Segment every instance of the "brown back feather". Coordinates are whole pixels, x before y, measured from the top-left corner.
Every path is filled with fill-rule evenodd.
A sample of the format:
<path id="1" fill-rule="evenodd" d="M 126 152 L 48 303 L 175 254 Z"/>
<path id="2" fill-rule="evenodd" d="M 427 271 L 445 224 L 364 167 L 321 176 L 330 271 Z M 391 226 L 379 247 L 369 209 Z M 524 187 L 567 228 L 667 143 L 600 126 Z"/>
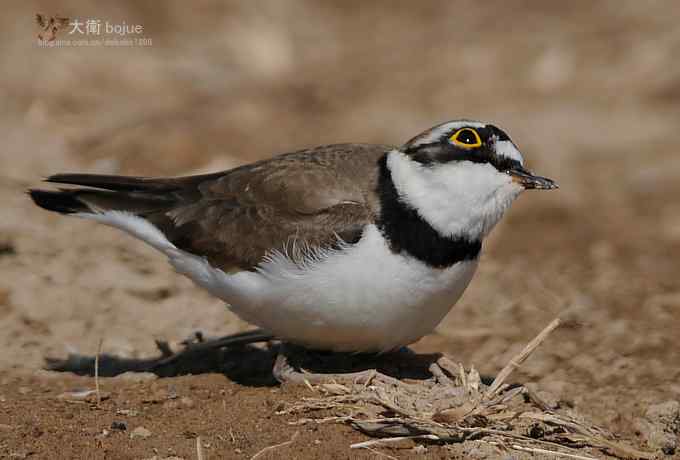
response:
<path id="1" fill-rule="evenodd" d="M 393 147 L 383 145 L 343 144 L 327 146 L 286 154 L 219 173 L 175 178 L 152 178 L 80 174 L 61 174 L 49 177 L 48 182 L 77 185 L 93 188 L 69 190 L 69 199 L 76 198 L 93 210 L 125 210 L 145 218 L 155 225 L 178 247 L 206 258 L 214 265 L 226 271 L 251 270 L 272 250 L 287 251 L 303 242 L 309 247 L 325 249 L 336 245 L 339 237 L 348 242 L 357 241 L 362 229 L 379 212 L 375 190 L 377 186 L 378 160 Z"/>

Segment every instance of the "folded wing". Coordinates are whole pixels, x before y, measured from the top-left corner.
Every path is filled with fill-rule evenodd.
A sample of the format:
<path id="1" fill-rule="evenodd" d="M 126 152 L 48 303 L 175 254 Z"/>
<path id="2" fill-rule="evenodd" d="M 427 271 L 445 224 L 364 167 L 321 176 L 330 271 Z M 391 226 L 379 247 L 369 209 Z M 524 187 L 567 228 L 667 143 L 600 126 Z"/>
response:
<path id="1" fill-rule="evenodd" d="M 66 214 L 79 213 L 102 213 L 108 211 L 124 211 L 142 218 L 154 225 L 177 247 L 208 259 L 211 264 L 228 272 L 253 269 L 269 253 L 276 251 L 287 252 L 292 258 L 303 257 L 306 250 L 324 249 L 336 246 L 340 240 L 351 244 L 358 240 L 365 225 L 373 219 L 378 208 L 374 193 L 377 183 L 377 160 L 392 147 L 381 145 L 345 144 L 321 147 L 287 154 L 219 173 L 175 178 L 152 178 L 83 174 L 60 174 L 49 177 L 48 182 L 86 187 L 63 189 L 57 191 L 33 190 L 29 192 L 37 205 L 46 209 Z"/>

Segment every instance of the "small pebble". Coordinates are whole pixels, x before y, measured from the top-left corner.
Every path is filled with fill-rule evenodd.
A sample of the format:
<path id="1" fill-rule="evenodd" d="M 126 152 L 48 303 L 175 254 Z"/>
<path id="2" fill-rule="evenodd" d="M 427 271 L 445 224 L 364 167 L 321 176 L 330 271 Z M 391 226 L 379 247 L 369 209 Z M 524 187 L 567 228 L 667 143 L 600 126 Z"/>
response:
<path id="1" fill-rule="evenodd" d="M 135 428 L 130 434 L 130 438 L 133 439 L 138 437 L 141 438 L 147 438 L 151 436 L 151 431 L 147 429 L 142 426 Z"/>
<path id="2" fill-rule="evenodd" d="M 150 372 L 132 372 L 130 371 L 117 375 L 114 379 L 127 382 L 138 383 L 146 382 L 155 380 L 159 377 L 157 375 Z"/>
<path id="3" fill-rule="evenodd" d="M 59 379 L 63 378 L 64 373 L 63 372 L 51 371 L 43 369 L 38 369 L 33 372 L 34 376 L 39 378 L 42 379 L 48 380 L 49 379 Z"/>
<path id="4" fill-rule="evenodd" d="M 111 425 L 111 429 L 114 430 L 124 431 L 127 430 L 127 423 L 124 421 L 113 421 Z"/>
<path id="5" fill-rule="evenodd" d="M 61 394 L 56 397 L 66 401 L 80 401 L 93 403 L 97 401 L 97 394 L 96 390 L 78 390 L 76 391 L 68 391 Z M 110 393 L 108 392 L 100 391 L 99 396 L 100 399 L 103 400 L 110 398 Z"/>

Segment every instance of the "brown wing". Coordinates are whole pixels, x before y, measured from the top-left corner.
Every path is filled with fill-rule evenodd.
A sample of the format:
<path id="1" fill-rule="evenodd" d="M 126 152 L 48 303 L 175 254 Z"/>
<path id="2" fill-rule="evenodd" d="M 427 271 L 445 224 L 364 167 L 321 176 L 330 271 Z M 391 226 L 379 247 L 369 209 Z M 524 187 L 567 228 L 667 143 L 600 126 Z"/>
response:
<path id="1" fill-rule="evenodd" d="M 232 170 L 221 176 L 201 182 L 198 186 L 201 198 L 192 203 L 177 207 L 166 213 L 172 219 L 172 227 L 166 230 L 173 243 L 191 252 L 206 256 L 211 262 L 225 270 L 251 269 L 273 250 L 289 250 L 306 246 L 302 242 L 313 248 L 327 248 L 337 244 L 339 238 L 351 243 L 357 240 L 363 228 L 372 218 L 377 210 L 373 195 L 377 182 L 377 160 L 390 148 L 386 146 L 354 145 L 329 146 L 288 154 Z"/>
<path id="2" fill-rule="evenodd" d="M 348 243 L 358 240 L 363 228 L 378 213 L 375 192 L 377 184 L 377 161 L 392 147 L 383 145 L 343 144 L 319 147 L 283 155 L 220 173 L 171 179 L 150 179 L 115 176 L 59 175 L 47 179 L 53 182 L 74 184 L 107 189 L 111 191 L 79 189 L 69 192 L 90 209 L 113 209 L 128 210 L 146 218 L 160 228 L 175 245 L 190 252 L 206 257 L 215 265 L 226 271 L 249 270 L 262 261 L 263 257 L 272 250 L 287 251 L 295 247 L 326 248 L 335 246 L 340 238 Z M 39 205 L 62 212 L 81 212 L 72 202 L 42 204 L 33 196 Z"/>

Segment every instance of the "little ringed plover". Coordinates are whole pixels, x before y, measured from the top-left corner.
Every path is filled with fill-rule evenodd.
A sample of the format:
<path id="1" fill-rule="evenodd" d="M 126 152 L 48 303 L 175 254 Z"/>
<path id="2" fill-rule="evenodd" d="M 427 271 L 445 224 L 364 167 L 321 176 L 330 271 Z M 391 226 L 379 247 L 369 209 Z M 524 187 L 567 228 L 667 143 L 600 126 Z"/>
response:
<path id="1" fill-rule="evenodd" d="M 228 304 L 233 313 L 284 341 L 326 351 L 382 352 L 408 345 L 432 331 L 462 295 L 476 270 L 483 240 L 524 189 L 556 189 L 554 181 L 534 175 L 525 168 L 522 156 L 507 134 L 492 124 L 465 120 L 442 123 L 412 138 L 402 146 L 359 144 L 328 145 L 289 153 L 217 173 L 173 178 L 155 178 L 84 174 L 57 174 L 45 179 L 49 182 L 79 186 L 55 191 L 29 190 L 34 203 L 45 209 L 92 220 L 121 229 L 165 254 L 175 269 Z"/>

